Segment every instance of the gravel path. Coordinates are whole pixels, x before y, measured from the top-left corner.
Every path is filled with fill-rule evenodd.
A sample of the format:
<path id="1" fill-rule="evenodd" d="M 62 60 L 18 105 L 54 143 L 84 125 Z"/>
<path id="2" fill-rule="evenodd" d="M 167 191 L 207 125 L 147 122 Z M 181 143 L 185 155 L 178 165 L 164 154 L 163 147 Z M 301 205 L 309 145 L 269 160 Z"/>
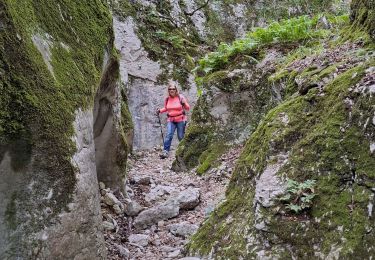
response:
<path id="1" fill-rule="evenodd" d="M 196 229 L 205 219 L 219 202 L 224 199 L 225 191 L 236 160 L 242 147 L 237 147 L 224 154 L 221 158 L 222 164 L 204 176 L 197 176 L 194 171 L 177 173 L 170 170 L 174 156 L 174 151 L 170 153 L 170 158 L 164 159 L 159 158 L 160 151 L 156 149 L 153 151 L 137 152 L 129 158 L 128 163 L 127 198 L 118 192 L 113 193 L 125 207 L 130 200 L 135 201 L 142 206 L 143 210 L 151 208 L 179 195 L 183 190 L 198 188 L 200 192 L 200 203 L 192 210 L 179 209 L 178 216 L 170 219 L 161 220 L 145 229 L 136 229 L 133 224 L 136 216 L 128 216 L 124 213 L 115 213 L 112 207 L 105 203 L 102 196 L 102 212 L 104 221 L 113 223 L 113 228 L 105 228 L 105 237 L 108 250 L 108 259 L 179 259 L 184 257 L 184 245 L 189 241 L 189 235 L 174 232 L 173 224 L 183 224 L 186 232 L 186 226 L 189 234 Z M 106 193 L 101 190 L 102 195 Z"/>

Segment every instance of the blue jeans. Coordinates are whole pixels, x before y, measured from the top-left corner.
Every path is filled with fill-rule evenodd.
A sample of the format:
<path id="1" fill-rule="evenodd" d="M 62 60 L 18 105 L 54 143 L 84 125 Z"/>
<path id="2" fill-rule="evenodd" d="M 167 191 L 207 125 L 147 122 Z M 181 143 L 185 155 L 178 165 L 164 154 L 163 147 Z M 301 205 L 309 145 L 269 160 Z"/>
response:
<path id="1" fill-rule="evenodd" d="M 171 145 L 174 133 L 177 127 L 177 135 L 180 142 L 183 139 L 185 131 L 186 121 L 181 121 L 183 122 L 168 122 L 167 127 L 167 133 L 166 137 L 164 141 L 164 150 L 169 152 L 170 150 Z"/>

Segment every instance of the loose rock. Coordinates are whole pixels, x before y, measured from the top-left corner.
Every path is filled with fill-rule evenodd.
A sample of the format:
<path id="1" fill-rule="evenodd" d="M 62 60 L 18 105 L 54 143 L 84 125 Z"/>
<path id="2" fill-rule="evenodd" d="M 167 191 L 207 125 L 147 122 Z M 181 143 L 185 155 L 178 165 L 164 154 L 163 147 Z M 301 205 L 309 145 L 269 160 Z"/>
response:
<path id="1" fill-rule="evenodd" d="M 179 206 L 177 202 L 173 200 L 172 200 L 165 203 L 150 209 L 145 210 L 141 212 L 135 220 L 134 222 L 134 226 L 138 229 L 143 229 L 147 227 L 157 223 L 162 220 L 166 220 L 177 216 L 179 213 Z"/>
<path id="2" fill-rule="evenodd" d="M 181 209 L 193 209 L 199 204 L 200 200 L 200 192 L 199 188 L 188 188 L 180 193 L 177 198 L 177 200 Z"/>
<path id="3" fill-rule="evenodd" d="M 170 259 L 201 260 L 195 257 L 183 257 L 182 249 L 189 241 L 191 234 L 195 232 L 199 225 L 205 218 L 205 209 L 213 210 L 219 201 L 221 201 L 225 192 L 225 187 L 228 182 L 229 174 L 233 169 L 235 159 L 240 150 L 232 150 L 222 156 L 220 170 L 213 169 L 213 173 L 202 177 L 196 175 L 194 171 L 182 173 L 175 173 L 170 170 L 173 160 L 161 160 L 156 152 L 142 152 L 144 157 L 130 158 L 128 170 L 129 179 L 125 187 L 127 191 L 123 196 L 116 193 L 116 197 L 122 204 L 115 203 L 111 206 L 107 205 L 102 197 L 102 211 L 103 217 L 106 222 L 105 237 L 108 250 L 108 260 L 133 259 Z M 127 219 L 123 214 L 114 215 L 113 211 L 118 207 L 113 205 L 123 205 Z M 102 190 L 104 195 L 113 193 L 109 188 Z M 120 250 L 118 245 L 122 246 L 126 250 Z M 218 170 L 220 174 L 215 175 Z M 173 152 L 169 155 L 173 157 Z M 126 249 L 129 253 L 128 257 Z"/>
<path id="4" fill-rule="evenodd" d="M 148 235 L 140 234 L 133 234 L 128 237 L 130 243 L 138 245 L 144 247 L 148 245 L 150 239 Z"/>
<path id="5" fill-rule="evenodd" d="M 197 231 L 198 227 L 198 225 L 191 224 L 186 222 L 181 222 L 183 223 L 180 223 L 169 225 L 169 229 L 172 234 L 177 236 L 186 237 L 190 236 L 191 235 Z"/>
<path id="6" fill-rule="evenodd" d="M 119 251 L 120 256 L 124 258 L 124 259 L 128 259 L 130 257 L 130 253 L 128 249 L 123 246 L 118 244 L 114 244 Z"/>
<path id="7" fill-rule="evenodd" d="M 141 212 L 144 208 L 137 202 L 132 200 L 125 205 L 125 214 L 129 216 L 137 216 L 139 212 Z"/>
<path id="8" fill-rule="evenodd" d="M 110 206 L 112 206 L 116 204 L 121 204 L 121 203 L 116 197 L 116 196 L 111 193 L 106 193 L 103 198 L 104 203 Z"/>

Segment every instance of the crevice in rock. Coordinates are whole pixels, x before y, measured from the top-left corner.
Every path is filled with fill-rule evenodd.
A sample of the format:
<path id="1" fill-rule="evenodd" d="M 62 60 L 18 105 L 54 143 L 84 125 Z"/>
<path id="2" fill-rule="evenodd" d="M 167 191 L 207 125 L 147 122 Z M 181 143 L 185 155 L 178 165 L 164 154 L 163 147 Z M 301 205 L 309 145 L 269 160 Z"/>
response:
<path id="1" fill-rule="evenodd" d="M 122 161 L 126 161 L 126 141 L 122 140 L 123 139 L 119 125 L 120 125 L 121 109 L 121 93 L 118 81 L 119 69 L 119 62 L 112 56 L 105 65 L 101 82 L 95 97 L 93 114 L 94 120 L 94 135 L 96 164 L 98 181 L 103 183 L 115 190 L 123 190 L 123 183 L 125 174 Z"/>

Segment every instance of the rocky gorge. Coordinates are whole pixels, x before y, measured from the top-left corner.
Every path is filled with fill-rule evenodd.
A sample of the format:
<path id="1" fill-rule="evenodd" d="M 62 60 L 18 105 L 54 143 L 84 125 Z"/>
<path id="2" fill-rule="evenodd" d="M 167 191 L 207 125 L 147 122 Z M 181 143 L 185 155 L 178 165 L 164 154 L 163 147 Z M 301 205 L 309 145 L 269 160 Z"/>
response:
<path id="1" fill-rule="evenodd" d="M 41 1 L 19 1 L 1 0 L 0 5 L 1 64 L 0 72 L 0 259 L 344 259 L 370 259 L 374 256 L 375 128 L 374 88 L 375 84 L 375 4 L 373 0 L 291 1 L 186 0 L 148 1 L 141 0 Z M 160 125 L 154 111 L 163 105 L 167 82 L 173 80 L 192 106 L 185 138 L 179 143 L 174 139 L 172 154 L 165 161 L 159 158 L 161 140 L 160 127 L 166 124 L 164 116 Z"/>

